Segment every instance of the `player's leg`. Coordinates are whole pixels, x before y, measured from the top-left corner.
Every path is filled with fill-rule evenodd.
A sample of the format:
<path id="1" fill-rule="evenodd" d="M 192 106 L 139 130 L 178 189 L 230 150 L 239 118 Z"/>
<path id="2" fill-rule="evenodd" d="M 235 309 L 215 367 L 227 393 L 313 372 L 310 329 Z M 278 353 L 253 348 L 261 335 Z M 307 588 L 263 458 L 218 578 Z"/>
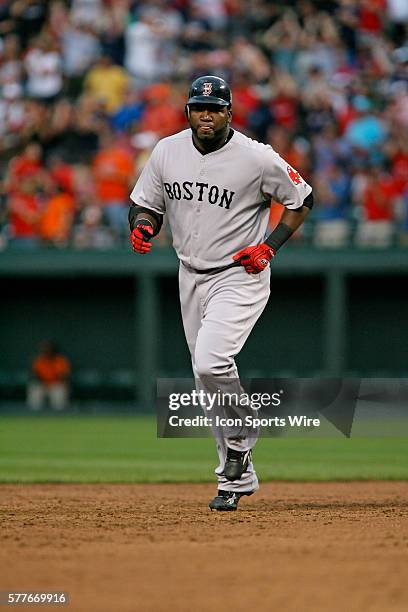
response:
<path id="1" fill-rule="evenodd" d="M 209 392 L 214 389 L 211 385 L 211 375 L 206 386 L 201 380 L 195 364 L 195 352 L 198 333 L 203 324 L 204 309 L 209 300 L 210 289 L 200 276 L 181 264 L 179 274 L 180 297 L 183 325 L 192 360 L 192 365 L 197 391 Z M 228 446 L 223 430 L 214 425 L 213 429 L 219 460 L 219 464 L 216 470 L 217 477 L 223 475 Z M 253 491 L 259 486 L 251 462 L 247 470 L 247 478 L 240 482 L 240 487 L 244 486 Z M 232 384 L 239 387 L 239 380 L 234 360 L 231 357 L 228 375 Z M 242 329 L 250 333 L 250 327 L 246 326 L 248 310 L 243 309 Z M 234 490 L 234 483 L 230 483 L 229 488 Z M 243 445 L 237 440 L 238 449 Z M 258 287 L 258 283 L 254 282 L 254 286 Z M 217 338 L 214 343 L 218 342 Z"/>
<path id="2" fill-rule="evenodd" d="M 224 272 L 214 276 L 196 280 L 204 309 L 202 323 L 198 331 L 193 361 L 196 375 L 207 394 L 221 392 L 222 397 L 230 397 L 239 396 L 242 392 L 234 357 L 239 353 L 263 310 L 269 297 L 269 272 L 255 276 L 248 275 L 241 268 Z M 219 489 L 240 492 L 252 491 L 258 489 L 258 481 L 251 461 L 240 478 L 232 481 L 226 478 L 224 471 L 228 448 L 243 453 L 253 448 L 259 432 L 250 426 L 245 426 L 245 417 L 251 412 L 247 405 L 243 406 L 239 403 L 224 403 L 214 405 L 213 413 L 225 418 L 237 419 L 239 425 L 218 427 L 213 428 L 217 443 L 217 447 L 220 463 L 216 471 L 218 479 Z"/>
<path id="3" fill-rule="evenodd" d="M 186 339 L 191 355 L 193 358 L 198 332 L 201 326 L 201 321 L 203 314 L 203 304 L 196 286 L 196 275 L 193 271 L 180 263 L 179 274 L 179 279 L 180 301 L 183 326 Z"/>
<path id="4" fill-rule="evenodd" d="M 186 339 L 192 356 L 192 367 L 198 390 L 209 392 L 216 390 L 218 384 L 213 373 L 220 374 L 224 382 L 228 378 L 227 392 L 242 392 L 234 359 L 240 351 L 266 304 L 269 294 L 269 273 L 258 276 L 248 276 L 241 268 L 209 277 L 200 276 L 181 265 L 179 275 L 181 308 Z M 249 450 L 255 445 L 257 434 L 252 427 L 249 432 L 238 432 L 233 429 L 213 427 L 220 462 L 215 471 L 218 478 L 218 487 L 223 490 L 247 492 L 257 490 L 258 481 L 251 461 L 247 467 L 246 471 L 238 481 L 230 481 L 225 478 L 224 469 L 228 447 L 241 451 Z M 240 416 L 242 420 L 249 411 L 236 406 L 222 416 Z M 197 340 L 201 329 L 200 348 L 196 351 Z M 216 352 L 221 352 L 218 356 L 212 352 L 212 347 L 218 347 Z M 196 354 L 200 360 L 197 368 L 196 364 Z"/>

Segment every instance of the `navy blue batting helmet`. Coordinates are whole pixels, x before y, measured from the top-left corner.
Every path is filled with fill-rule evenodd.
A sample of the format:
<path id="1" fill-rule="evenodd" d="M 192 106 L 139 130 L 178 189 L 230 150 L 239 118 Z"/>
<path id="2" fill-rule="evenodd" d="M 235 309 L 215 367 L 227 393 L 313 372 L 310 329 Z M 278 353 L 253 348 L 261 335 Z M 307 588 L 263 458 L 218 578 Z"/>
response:
<path id="1" fill-rule="evenodd" d="M 191 85 L 189 91 L 187 105 L 193 104 L 208 103 L 217 105 L 230 107 L 232 103 L 232 97 L 231 90 L 227 82 L 220 77 L 208 75 L 197 78 Z"/>

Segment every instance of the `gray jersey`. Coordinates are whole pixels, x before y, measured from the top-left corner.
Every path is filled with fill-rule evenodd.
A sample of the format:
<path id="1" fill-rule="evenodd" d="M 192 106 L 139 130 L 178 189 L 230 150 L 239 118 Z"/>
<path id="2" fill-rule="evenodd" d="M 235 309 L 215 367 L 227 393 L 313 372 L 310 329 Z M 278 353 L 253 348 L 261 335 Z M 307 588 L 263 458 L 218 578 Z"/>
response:
<path id="1" fill-rule="evenodd" d="M 226 145 L 216 151 L 203 155 L 193 146 L 191 129 L 186 129 L 178 134 L 162 139 L 156 146 L 130 196 L 135 203 L 161 214 L 166 213 L 172 234 L 174 247 L 180 260 L 196 269 L 206 269 L 230 264 L 235 253 L 248 246 L 259 244 L 264 240 L 268 224 L 270 200 L 275 199 L 291 210 L 299 208 L 312 189 L 288 163 L 270 146 L 255 141 L 236 131 Z"/>

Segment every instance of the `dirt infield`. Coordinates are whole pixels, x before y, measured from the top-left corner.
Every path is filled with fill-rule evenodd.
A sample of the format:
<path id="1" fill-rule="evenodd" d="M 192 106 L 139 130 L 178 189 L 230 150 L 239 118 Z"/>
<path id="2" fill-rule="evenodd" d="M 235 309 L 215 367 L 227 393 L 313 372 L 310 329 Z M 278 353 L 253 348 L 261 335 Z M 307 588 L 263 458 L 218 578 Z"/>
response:
<path id="1" fill-rule="evenodd" d="M 205 506 L 215 490 L 209 485 L 1 485 L 0 591 L 69 591 L 70 606 L 46 608 L 92 612 L 163 611 L 256 611 L 395 612 L 408 610 L 408 483 L 371 482 L 367 483 L 278 483 L 264 484 L 258 494 L 242 500 L 239 511 L 234 513 L 211 513 Z"/>

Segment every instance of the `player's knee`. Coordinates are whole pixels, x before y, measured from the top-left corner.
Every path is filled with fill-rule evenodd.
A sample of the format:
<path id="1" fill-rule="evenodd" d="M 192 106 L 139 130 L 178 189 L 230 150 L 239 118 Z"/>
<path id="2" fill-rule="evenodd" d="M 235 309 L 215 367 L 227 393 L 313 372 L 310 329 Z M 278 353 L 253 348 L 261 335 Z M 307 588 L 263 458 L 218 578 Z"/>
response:
<path id="1" fill-rule="evenodd" d="M 210 356 L 212 355 L 200 355 L 196 353 L 195 358 L 195 370 L 199 378 L 212 377 L 229 377 L 234 368 L 234 362 L 227 357 L 221 359 L 219 358 L 215 359 Z"/>

